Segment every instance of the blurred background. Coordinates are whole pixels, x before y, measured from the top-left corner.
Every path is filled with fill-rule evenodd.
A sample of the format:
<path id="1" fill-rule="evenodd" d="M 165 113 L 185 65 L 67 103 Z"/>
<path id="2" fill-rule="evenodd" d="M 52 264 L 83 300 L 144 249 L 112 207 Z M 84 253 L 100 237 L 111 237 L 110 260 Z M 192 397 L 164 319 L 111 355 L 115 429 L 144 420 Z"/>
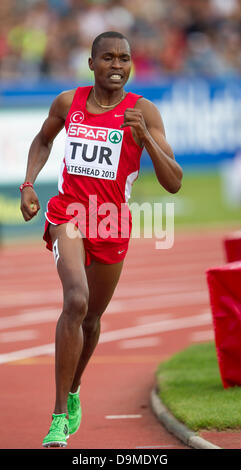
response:
<path id="1" fill-rule="evenodd" d="M 41 203 L 41 213 L 29 223 L 25 223 L 19 210 L 20 198 L 18 187 L 25 177 L 28 149 L 33 138 L 40 128 L 52 101 L 61 91 L 92 83 L 92 74 L 88 68 L 88 60 L 93 39 L 103 31 L 114 30 L 122 32 L 129 38 L 132 49 L 133 67 L 131 78 L 125 90 L 141 94 L 154 102 L 161 112 L 168 140 L 172 146 L 177 160 L 184 169 L 183 187 L 176 196 L 169 195 L 158 184 L 153 173 L 151 159 L 144 153 L 142 160 L 142 171 L 133 188 L 131 201 L 175 202 L 175 228 L 226 226 L 240 226 L 241 216 L 241 0 L 147 0 L 52 0 L 1 0 L 0 7 L 0 211 L 1 236 L 4 243 L 15 238 L 39 237 L 43 226 L 46 202 L 52 195 L 57 194 L 57 177 L 64 150 L 64 130 L 56 139 L 49 161 L 37 180 L 36 187 Z"/>

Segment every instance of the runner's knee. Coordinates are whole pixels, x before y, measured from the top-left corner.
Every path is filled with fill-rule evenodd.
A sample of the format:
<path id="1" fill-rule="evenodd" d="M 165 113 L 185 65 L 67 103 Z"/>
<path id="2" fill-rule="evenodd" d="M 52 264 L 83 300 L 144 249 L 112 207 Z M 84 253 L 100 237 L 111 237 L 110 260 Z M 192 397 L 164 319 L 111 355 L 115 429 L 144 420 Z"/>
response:
<path id="1" fill-rule="evenodd" d="M 75 286 L 68 289 L 64 296 L 64 302 L 63 313 L 67 314 L 73 321 L 77 321 L 78 323 L 82 323 L 87 313 L 88 307 L 88 292 L 80 288 L 80 286 Z"/>
<path id="2" fill-rule="evenodd" d="M 88 312 L 84 319 L 83 324 L 84 331 L 91 334 L 97 330 L 99 329 L 99 327 L 101 316 L 100 314 L 94 314 L 88 311 Z"/>

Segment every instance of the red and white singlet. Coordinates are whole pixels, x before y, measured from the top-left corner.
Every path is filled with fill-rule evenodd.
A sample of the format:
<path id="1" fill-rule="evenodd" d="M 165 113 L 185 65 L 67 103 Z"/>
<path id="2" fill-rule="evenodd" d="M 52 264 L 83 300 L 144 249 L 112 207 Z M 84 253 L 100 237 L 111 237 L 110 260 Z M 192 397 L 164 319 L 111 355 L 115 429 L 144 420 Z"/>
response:
<path id="1" fill-rule="evenodd" d="M 92 258 L 109 265 L 122 260 L 125 256 L 127 251 L 131 228 L 131 215 L 127 204 L 131 193 L 131 187 L 139 173 L 142 148 L 135 142 L 130 127 L 120 128 L 124 121 L 124 113 L 127 108 L 134 108 L 137 100 L 142 96 L 129 92 L 125 97 L 115 108 L 100 114 L 94 114 L 87 111 L 86 106 L 87 99 L 93 86 L 77 88 L 65 122 L 66 134 L 65 156 L 61 168 L 58 185 L 59 194 L 49 200 L 47 206 L 44 239 L 47 243 L 47 248 L 52 249 L 52 245 L 48 230 L 49 223 L 56 225 L 70 221 L 79 227 L 82 233 L 86 254 L 86 265 L 90 264 Z"/>

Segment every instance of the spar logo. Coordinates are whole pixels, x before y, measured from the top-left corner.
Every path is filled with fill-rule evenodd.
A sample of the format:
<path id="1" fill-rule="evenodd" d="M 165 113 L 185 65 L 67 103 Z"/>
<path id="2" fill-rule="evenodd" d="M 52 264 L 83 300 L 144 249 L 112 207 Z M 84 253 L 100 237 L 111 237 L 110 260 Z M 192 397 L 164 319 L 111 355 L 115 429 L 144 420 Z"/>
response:
<path id="1" fill-rule="evenodd" d="M 68 135 L 72 137 L 77 137 L 86 139 L 90 140 L 107 142 L 108 129 L 102 128 L 93 127 L 80 124 L 75 124 L 71 123 L 69 126 Z"/>
<path id="2" fill-rule="evenodd" d="M 70 118 L 70 122 L 77 124 L 80 124 L 84 119 L 84 113 L 81 111 L 77 111 L 73 113 L 72 114 Z"/>
<path id="3" fill-rule="evenodd" d="M 115 131 L 110 132 L 109 137 L 109 141 L 112 143 L 117 144 L 121 142 L 122 138 L 122 134 L 118 131 L 114 130 Z"/>

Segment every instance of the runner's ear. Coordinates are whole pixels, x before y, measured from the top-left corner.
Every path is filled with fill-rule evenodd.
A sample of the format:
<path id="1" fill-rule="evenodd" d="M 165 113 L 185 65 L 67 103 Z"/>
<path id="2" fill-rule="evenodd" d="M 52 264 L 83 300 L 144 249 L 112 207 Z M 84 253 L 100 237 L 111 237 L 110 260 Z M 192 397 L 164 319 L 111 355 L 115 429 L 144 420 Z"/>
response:
<path id="1" fill-rule="evenodd" d="M 94 71 L 93 70 L 93 59 L 90 57 L 88 60 L 88 62 L 90 70 Z"/>

